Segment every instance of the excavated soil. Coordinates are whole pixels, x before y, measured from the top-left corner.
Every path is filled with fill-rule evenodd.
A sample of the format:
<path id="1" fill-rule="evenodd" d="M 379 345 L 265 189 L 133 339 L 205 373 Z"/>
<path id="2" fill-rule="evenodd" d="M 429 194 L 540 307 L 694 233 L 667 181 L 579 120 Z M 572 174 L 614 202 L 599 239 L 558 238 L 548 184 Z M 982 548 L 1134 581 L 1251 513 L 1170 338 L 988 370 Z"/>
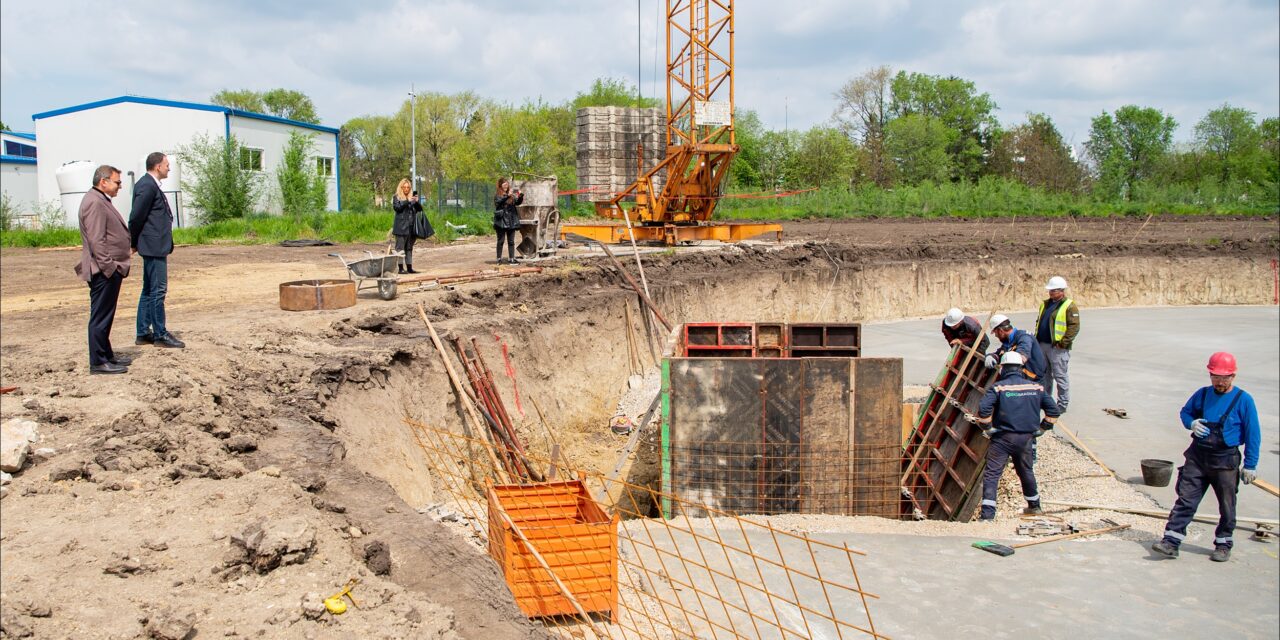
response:
<path id="1" fill-rule="evenodd" d="M 416 314 L 420 302 L 444 335 L 477 339 L 511 407 L 513 382 L 505 376 L 501 348 L 506 344 L 522 396 L 538 399 L 573 465 L 594 470 L 611 466 L 624 440 L 606 429 L 631 376 L 622 307 L 636 304 L 605 260 L 578 249 L 545 263 L 541 274 L 402 295 L 387 303 L 365 290 L 354 309 L 290 314 L 275 306 L 279 282 L 344 275 L 330 248 L 181 247 L 170 260 L 169 324 L 189 346 L 181 351 L 131 345 L 140 272 L 126 280 L 113 337 L 119 353 L 137 358 L 126 376 L 88 376 L 85 350 L 86 290 L 71 272 L 76 251 L 4 250 L 0 275 L 0 384 L 21 388 L 0 398 L 0 420 L 27 418 L 39 424 L 38 454 L 5 486 L 0 523 L 0 620 L 6 636 L 132 638 L 187 621 L 200 637 L 543 637 L 545 631 L 520 617 L 493 564 L 463 537 L 433 519 L 430 506 L 441 501 L 426 459 L 400 421 L 405 415 L 442 428 L 461 423 L 441 362 Z M 1065 275 L 1076 297 L 1092 306 L 1272 303 L 1279 232 L 1276 218 L 1158 217 L 1074 220 L 788 222 L 787 243 L 691 248 L 645 254 L 645 272 L 657 303 L 673 321 L 870 321 L 939 314 L 949 307 L 1031 309 L 1048 274 Z M 233 538 L 261 520 L 306 525 L 315 542 L 302 561 L 259 573 L 235 564 Z M 418 269 L 439 273 L 491 268 L 487 240 L 421 250 Z M 312 621 L 307 602 L 336 593 L 353 577 L 360 608 Z M 544 446 L 531 417 L 518 417 L 532 446 Z M 640 348 L 641 365 L 653 367 L 658 338 Z M 390 572 L 378 555 L 379 545 L 390 549 Z M 634 479 L 649 475 L 642 462 L 629 472 Z M 335 247 L 349 256 L 370 247 Z M 823 519 L 814 528 L 847 526 Z"/>

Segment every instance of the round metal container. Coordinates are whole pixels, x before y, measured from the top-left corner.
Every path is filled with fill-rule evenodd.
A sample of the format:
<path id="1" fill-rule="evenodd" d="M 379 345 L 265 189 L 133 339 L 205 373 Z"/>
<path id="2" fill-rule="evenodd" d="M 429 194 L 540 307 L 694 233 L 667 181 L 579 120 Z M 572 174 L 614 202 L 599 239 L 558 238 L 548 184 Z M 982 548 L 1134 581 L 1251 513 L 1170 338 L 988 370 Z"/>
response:
<path id="1" fill-rule="evenodd" d="M 323 279 L 286 282 L 279 285 L 279 304 L 281 309 L 289 311 L 330 310 L 352 307 L 356 302 L 356 284 L 353 280 Z"/>

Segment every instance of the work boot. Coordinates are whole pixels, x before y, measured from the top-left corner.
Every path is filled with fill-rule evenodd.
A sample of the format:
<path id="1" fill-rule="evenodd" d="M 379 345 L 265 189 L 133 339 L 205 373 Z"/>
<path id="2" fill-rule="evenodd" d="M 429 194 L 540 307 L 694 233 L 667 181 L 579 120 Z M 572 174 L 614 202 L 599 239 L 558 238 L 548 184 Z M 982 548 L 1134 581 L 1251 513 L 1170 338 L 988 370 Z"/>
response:
<path id="1" fill-rule="evenodd" d="M 1225 562 L 1229 560 L 1231 552 L 1231 548 L 1223 545 L 1218 545 L 1210 556 L 1210 560 L 1216 562 Z"/>
<path id="2" fill-rule="evenodd" d="M 1151 546 L 1152 551 L 1160 555 L 1166 556 L 1170 558 L 1177 558 L 1179 554 L 1179 550 L 1177 546 L 1167 541 L 1162 539 Z"/>
<path id="3" fill-rule="evenodd" d="M 994 507 L 988 506 L 983 506 L 981 510 L 980 517 L 980 521 L 992 521 L 995 519 L 996 511 Z"/>
<path id="4" fill-rule="evenodd" d="M 1029 502 L 1027 507 L 1022 510 L 1022 515 L 1039 515 L 1043 513 L 1042 509 L 1038 500 L 1034 502 Z"/>

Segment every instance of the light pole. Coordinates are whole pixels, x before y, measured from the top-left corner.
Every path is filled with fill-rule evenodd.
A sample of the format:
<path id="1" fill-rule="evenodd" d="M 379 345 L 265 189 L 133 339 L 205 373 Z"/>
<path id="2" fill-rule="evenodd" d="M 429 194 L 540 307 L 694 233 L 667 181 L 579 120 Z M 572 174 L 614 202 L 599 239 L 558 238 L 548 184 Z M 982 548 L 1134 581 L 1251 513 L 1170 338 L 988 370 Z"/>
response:
<path id="1" fill-rule="evenodd" d="M 415 192 L 419 191 L 419 182 L 416 167 L 416 95 L 414 86 L 411 82 L 411 90 L 409 94 L 411 101 L 411 181 Z"/>

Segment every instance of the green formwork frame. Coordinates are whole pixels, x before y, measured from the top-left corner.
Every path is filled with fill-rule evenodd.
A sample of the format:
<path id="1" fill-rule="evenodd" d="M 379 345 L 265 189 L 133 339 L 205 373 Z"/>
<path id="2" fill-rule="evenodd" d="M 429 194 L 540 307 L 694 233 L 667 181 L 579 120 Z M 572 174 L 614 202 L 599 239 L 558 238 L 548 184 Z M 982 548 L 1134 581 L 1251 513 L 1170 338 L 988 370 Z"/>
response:
<path id="1" fill-rule="evenodd" d="M 662 413 L 661 428 L 661 462 L 662 468 L 661 487 L 662 493 L 661 504 L 662 518 L 667 519 L 672 517 L 671 493 L 672 489 L 670 445 L 671 404 L 670 399 L 671 388 L 670 375 L 670 360 L 664 357 L 661 366 L 661 409 Z"/>

